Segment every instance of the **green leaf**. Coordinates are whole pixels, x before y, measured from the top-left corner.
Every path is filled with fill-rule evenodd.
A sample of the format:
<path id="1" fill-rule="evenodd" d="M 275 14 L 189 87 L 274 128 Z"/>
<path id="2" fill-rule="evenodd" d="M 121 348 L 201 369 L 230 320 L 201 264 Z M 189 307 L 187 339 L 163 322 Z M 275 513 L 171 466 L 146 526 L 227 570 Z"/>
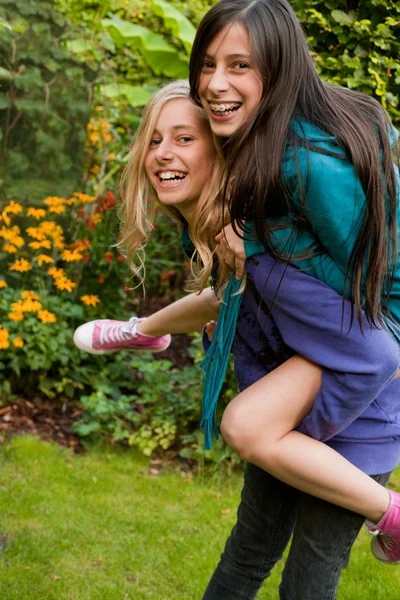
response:
<path id="1" fill-rule="evenodd" d="M 122 48 L 129 44 L 131 48 L 140 52 L 148 65 L 156 75 L 163 75 L 174 78 L 184 78 L 188 76 L 188 59 L 181 57 L 177 49 L 166 40 L 163 36 L 156 34 L 145 28 L 135 24 L 130 23 L 121 19 L 115 15 L 111 15 L 110 19 L 103 19 L 102 23 L 104 27 L 108 28 L 109 32 L 115 43 Z"/>
<path id="2" fill-rule="evenodd" d="M 123 96 L 127 99 L 130 105 L 134 107 L 145 106 L 152 96 L 153 91 L 152 89 L 140 86 L 134 86 L 127 84 L 109 84 L 100 86 L 100 93 L 108 98 L 119 98 Z"/>
<path id="3" fill-rule="evenodd" d="M 343 11 L 339 10 L 332 10 L 331 14 L 334 20 L 338 23 L 342 25 L 347 25 L 349 26 L 353 24 L 355 20 L 355 15 L 353 12 L 347 13 Z"/>
<path id="4" fill-rule="evenodd" d="M 165 25 L 172 33 L 175 37 L 181 40 L 188 54 L 190 54 L 192 47 L 196 31 L 195 27 L 192 24 L 181 12 L 164 0 L 153 0 L 152 5 L 154 13 L 155 14 L 163 19 Z"/>
<path id="5" fill-rule="evenodd" d="M 15 78 L 14 77 L 13 73 L 6 69 L 2 67 L 0 67 L 0 80 L 4 80 L 11 81 Z"/>

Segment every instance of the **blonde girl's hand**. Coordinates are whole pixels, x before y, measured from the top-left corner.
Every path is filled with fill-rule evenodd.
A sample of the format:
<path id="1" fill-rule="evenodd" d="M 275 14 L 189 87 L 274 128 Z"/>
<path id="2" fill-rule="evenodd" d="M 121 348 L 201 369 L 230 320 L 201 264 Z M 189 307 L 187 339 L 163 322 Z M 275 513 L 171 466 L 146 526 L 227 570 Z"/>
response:
<path id="1" fill-rule="evenodd" d="M 231 224 L 229 224 L 215 237 L 215 241 L 218 243 L 220 251 L 225 261 L 236 273 L 236 279 L 242 279 L 244 274 L 244 268 L 246 257 L 244 243 L 243 239 L 235 233 Z"/>
<path id="2" fill-rule="evenodd" d="M 209 341 L 210 342 L 212 341 L 213 335 L 214 334 L 217 323 L 215 320 L 208 322 L 205 327 L 205 331 Z"/>

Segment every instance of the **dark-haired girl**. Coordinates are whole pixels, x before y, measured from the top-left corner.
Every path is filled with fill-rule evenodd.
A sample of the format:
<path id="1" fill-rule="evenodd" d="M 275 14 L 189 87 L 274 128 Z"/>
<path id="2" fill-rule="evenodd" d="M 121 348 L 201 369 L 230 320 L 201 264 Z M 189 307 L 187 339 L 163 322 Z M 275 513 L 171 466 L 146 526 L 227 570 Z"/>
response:
<path id="1" fill-rule="evenodd" d="M 264 250 L 279 261 L 303 267 L 308 257 L 325 251 L 333 262 L 327 262 L 322 253 L 318 277 L 353 301 L 356 315 L 344 315 L 344 326 L 372 327 L 381 322 L 400 343 L 400 274 L 397 221 L 399 194 L 398 171 L 393 162 L 392 148 L 398 153 L 395 132 L 380 104 L 367 96 L 323 82 L 317 73 L 300 26 L 287 0 L 220 0 L 205 16 L 197 32 L 190 64 L 191 97 L 205 109 L 226 161 L 224 204 L 228 205 L 235 232 L 242 230 L 247 257 Z M 364 400 L 345 393 L 345 377 L 340 391 L 330 366 L 309 340 L 309 351 L 301 354 L 324 367 L 322 371 L 313 364 L 296 355 L 266 377 L 252 378 L 248 371 L 241 383 L 244 390 L 226 409 L 221 427 L 225 439 L 241 456 L 293 487 L 368 517 L 368 530 L 376 536 L 371 549 L 380 560 L 393 563 L 400 562 L 400 497 L 354 469 L 350 461 L 369 474 L 388 471 L 391 452 L 398 463 L 399 431 L 385 448 L 376 443 L 373 461 L 364 453 L 369 440 L 368 421 L 357 425 L 360 445 L 349 452 L 340 432 L 350 426 L 367 407 L 372 421 L 379 422 L 382 408 L 364 389 Z M 259 310 L 274 319 L 274 303 L 262 306 L 262 289 L 271 277 L 276 279 L 276 295 L 284 294 L 284 269 L 267 270 L 257 253 L 245 266 L 252 289 L 247 290 L 259 304 Z M 250 326 L 246 330 L 242 304 L 237 337 L 241 340 L 241 353 L 257 359 Z M 332 445 L 345 459 L 293 429 L 304 419 L 300 431 L 323 442 L 335 438 Z M 320 242 L 306 247 L 299 240 L 309 231 Z M 337 368 L 342 374 L 348 370 L 344 360 Z M 289 345 L 296 350 L 296 339 Z M 368 369 L 368 353 L 364 359 Z"/>

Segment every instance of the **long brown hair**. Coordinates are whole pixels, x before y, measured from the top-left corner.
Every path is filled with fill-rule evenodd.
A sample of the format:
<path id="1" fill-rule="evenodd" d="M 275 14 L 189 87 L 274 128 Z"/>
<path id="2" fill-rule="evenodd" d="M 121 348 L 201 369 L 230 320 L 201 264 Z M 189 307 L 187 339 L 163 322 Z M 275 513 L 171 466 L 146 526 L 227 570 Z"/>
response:
<path id="1" fill-rule="evenodd" d="M 222 202 L 228 206 L 232 222 L 242 223 L 246 219 L 255 219 L 258 238 L 263 241 L 266 250 L 280 260 L 271 243 L 271 231 L 265 219 L 277 215 L 277 198 L 283 215 L 290 209 L 290 196 L 280 172 L 286 144 L 290 144 L 296 152 L 301 142 L 291 126 L 292 120 L 297 116 L 333 135 L 353 164 L 365 194 L 365 214 L 352 253 L 347 275 L 358 318 L 361 324 L 361 307 L 371 323 L 381 322 L 381 309 L 387 307 L 391 281 L 396 264 L 398 235 L 396 221 L 397 197 L 396 176 L 390 137 L 392 133 L 398 161 L 399 152 L 392 125 L 380 104 L 366 95 L 324 82 L 319 77 L 310 54 L 304 33 L 289 3 L 285 0 L 220 0 L 203 18 L 195 38 L 190 63 L 191 96 L 199 105 L 198 87 L 202 62 L 210 44 L 219 32 L 229 24 L 239 23 L 245 27 L 249 35 L 254 64 L 263 83 L 263 94 L 258 107 L 241 128 L 227 139 L 219 140 L 226 162 L 226 186 Z M 304 207 L 307 201 L 306 187 L 300 190 L 302 208 L 296 212 L 300 223 L 306 223 Z"/>

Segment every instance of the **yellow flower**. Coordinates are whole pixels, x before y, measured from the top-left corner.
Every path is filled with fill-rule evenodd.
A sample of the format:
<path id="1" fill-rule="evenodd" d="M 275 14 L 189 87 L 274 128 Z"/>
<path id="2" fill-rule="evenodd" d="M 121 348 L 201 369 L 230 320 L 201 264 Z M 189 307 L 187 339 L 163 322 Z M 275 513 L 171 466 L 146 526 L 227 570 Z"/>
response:
<path id="1" fill-rule="evenodd" d="M 77 192 L 75 192 L 74 195 L 76 197 L 80 200 L 81 203 L 90 203 L 95 201 L 95 196 L 91 196 L 83 193 Z"/>
<path id="2" fill-rule="evenodd" d="M 17 259 L 9 268 L 9 270 L 12 271 L 24 272 L 28 271 L 32 269 L 32 267 L 28 260 L 24 259 Z"/>
<path id="3" fill-rule="evenodd" d="M 4 220 L 4 222 L 8 227 L 11 223 L 11 221 L 10 219 L 5 212 L 1 215 L 3 222 Z"/>
<path id="4" fill-rule="evenodd" d="M 45 204 L 52 207 L 63 205 L 65 203 L 65 199 L 60 197 L 48 197 L 42 202 Z"/>
<path id="5" fill-rule="evenodd" d="M 43 231 L 37 227 L 29 227 L 27 228 L 26 229 L 26 233 L 31 237 L 39 241 L 43 241 L 46 237 Z M 44 223 L 40 224 L 43 225 L 43 224 Z"/>
<path id="6" fill-rule="evenodd" d="M 64 213 L 66 209 L 65 206 L 61 205 L 57 205 L 59 206 L 52 206 L 49 208 L 49 212 L 52 213 L 60 214 Z"/>
<path id="7" fill-rule="evenodd" d="M 3 216 L 8 213 L 17 214 L 18 214 L 23 211 L 23 209 L 22 205 L 13 201 L 11 201 L 10 204 L 5 207 L 3 212 Z"/>
<path id="8" fill-rule="evenodd" d="M 96 295 L 85 295 L 81 296 L 81 298 L 82 302 L 87 306 L 96 306 L 96 304 L 101 302 L 98 296 Z"/>
<path id="9" fill-rule="evenodd" d="M 39 208 L 29 207 L 27 211 L 27 215 L 29 218 L 29 216 L 33 217 L 37 220 L 39 220 L 44 217 L 46 216 L 46 210 L 42 209 L 44 208 Z"/>
<path id="10" fill-rule="evenodd" d="M 3 245 L 3 250 L 8 253 L 16 253 L 17 251 L 17 247 L 9 243 L 7 243 Z"/>
<path id="11" fill-rule="evenodd" d="M 89 137 L 90 143 L 91 141 L 94 145 L 95 144 L 99 141 L 99 137 L 98 134 L 94 133 L 92 134 L 90 134 Z"/>
<path id="12" fill-rule="evenodd" d="M 49 274 L 55 278 L 65 277 L 65 273 L 64 269 L 60 268 L 52 267 L 48 269 L 47 273 Z"/>
<path id="13" fill-rule="evenodd" d="M 52 263 L 55 261 L 49 256 L 44 254 L 40 254 L 36 259 L 40 267 L 44 263 Z"/>
<path id="14" fill-rule="evenodd" d="M 0 289 L 4 289 L 8 287 L 8 286 L 5 280 L 0 279 Z"/>
<path id="15" fill-rule="evenodd" d="M 17 301 L 19 302 L 15 302 L 11 303 L 12 310 L 16 312 L 23 312 L 24 308 L 24 302 L 21 300 Z"/>
<path id="16" fill-rule="evenodd" d="M 24 320 L 24 315 L 22 312 L 18 311 L 13 311 L 9 313 L 8 312 L 8 317 L 12 320 L 18 322 L 16 321 L 20 321 Z"/>
<path id="17" fill-rule="evenodd" d="M 22 338 L 21 337 L 17 337 L 12 340 L 13 345 L 17 348 L 22 348 L 24 346 L 24 342 Z"/>
<path id="18" fill-rule="evenodd" d="M 77 284 L 66 277 L 57 277 L 56 279 L 55 277 L 54 285 L 61 291 L 65 290 L 69 292 L 71 292 L 73 288 L 75 288 Z"/>
<path id="19" fill-rule="evenodd" d="M 41 320 L 43 324 L 50 323 L 55 323 L 57 319 L 55 315 L 46 310 L 40 310 L 37 315 L 40 320 Z"/>
<path id="20" fill-rule="evenodd" d="M 62 253 L 62 258 L 67 262 L 78 262 L 83 259 L 83 255 L 76 249 L 72 250 L 64 250 Z"/>
<path id="21" fill-rule="evenodd" d="M 40 298 L 40 296 L 33 291 L 29 290 L 25 290 L 19 295 L 24 299 L 35 300 L 39 300 Z"/>
<path id="22" fill-rule="evenodd" d="M 35 241 L 31 242 L 27 245 L 30 245 L 28 246 L 34 249 L 38 249 L 42 248 L 51 249 L 51 241 L 46 239 L 45 240 L 39 241 Z"/>
<path id="23" fill-rule="evenodd" d="M 6 329 L 1 326 L 0 327 L 0 349 L 6 349 L 9 347 L 9 343 L 8 339 L 9 337 L 9 333 Z"/>
<path id="24" fill-rule="evenodd" d="M 42 304 L 36 300 L 30 299 L 26 299 L 23 303 L 21 308 L 23 313 L 24 312 L 35 312 L 39 311 L 42 307 Z"/>
<path id="25" fill-rule="evenodd" d="M 25 243 L 24 239 L 20 236 L 18 235 L 14 235 L 16 236 L 11 237 L 9 241 L 13 244 L 18 247 L 22 247 Z"/>

